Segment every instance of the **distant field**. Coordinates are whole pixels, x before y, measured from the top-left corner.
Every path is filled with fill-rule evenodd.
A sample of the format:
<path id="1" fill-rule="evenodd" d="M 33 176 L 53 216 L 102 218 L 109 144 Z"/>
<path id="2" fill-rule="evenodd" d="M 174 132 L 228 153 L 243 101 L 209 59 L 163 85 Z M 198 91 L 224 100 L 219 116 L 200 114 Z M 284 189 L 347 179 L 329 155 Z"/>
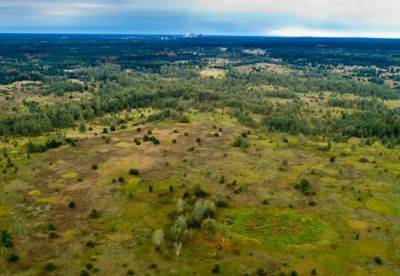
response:
<path id="1" fill-rule="evenodd" d="M 226 74 L 227 73 L 223 70 L 213 69 L 205 69 L 200 72 L 200 75 L 203 77 L 223 78 Z"/>

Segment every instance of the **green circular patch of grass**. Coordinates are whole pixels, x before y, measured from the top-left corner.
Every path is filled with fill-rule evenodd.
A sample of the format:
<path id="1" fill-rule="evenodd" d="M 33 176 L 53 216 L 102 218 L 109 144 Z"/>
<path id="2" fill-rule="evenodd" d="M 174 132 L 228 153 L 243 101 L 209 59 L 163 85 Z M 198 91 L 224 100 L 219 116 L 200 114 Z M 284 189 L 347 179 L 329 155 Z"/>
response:
<path id="1" fill-rule="evenodd" d="M 248 210 L 234 214 L 235 218 L 233 229 L 237 234 L 262 241 L 264 244 L 281 246 L 290 245 L 297 245 L 317 243 L 323 240 L 330 228 L 317 219 L 309 217 L 303 216 L 294 211 L 288 210 L 281 211 L 279 210 L 265 210 L 255 209 L 253 210 Z"/>

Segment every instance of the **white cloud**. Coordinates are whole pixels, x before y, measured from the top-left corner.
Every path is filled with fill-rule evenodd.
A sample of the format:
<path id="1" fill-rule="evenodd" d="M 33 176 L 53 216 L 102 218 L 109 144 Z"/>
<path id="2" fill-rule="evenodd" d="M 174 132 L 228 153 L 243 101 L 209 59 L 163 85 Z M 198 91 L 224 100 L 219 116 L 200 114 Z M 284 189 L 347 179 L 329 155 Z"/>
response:
<path id="1" fill-rule="evenodd" d="M 197 0 L 194 4 L 197 10 L 202 10 L 221 13 L 231 12 L 240 13 L 263 13 L 271 15 L 287 15 L 310 21 L 317 21 L 334 22 L 346 24 L 354 23 L 355 21 L 363 23 L 396 26 L 400 26 L 400 4 L 399 0 L 278 0 L 249 0 L 245 1 L 241 0 Z"/>
<path id="2" fill-rule="evenodd" d="M 200 26 L 211 33 L 220 32 L 221 29 L 215 19 L 219 17 L 224 25 L 237 26 L 237 33 L 241 33 L 240 28 L 250 34 L 287 35 L 339 36 L 361 36 L 398 37 L 396 30 L 400 28 L 400 0 L 0 0 L 0 27 L 17 25 L 21 22 L 27 22 L 28 18 L 38 25 L 44 22 L 49 26 L 53 23 L 60 22 L 66 25 L 71 22 L 78 22 L 83 18 L 91 18 L 87 22 L 96 18 L 107 18 L 109 22 L 118 21 L 120 15 L 127 17 L 134 12 L 158 12 L 165 14 L 181 14 L 190 18 L 193 26 Z M 262 30 L 269 27 L 273 30 L 263 34 Z M 176 26 L 178 32 L 183 26 Z M 307 28 L 303 26 L 317 26 L 313 28 Z M 234 34 L 234 26 L 229 31 Z"/>
<path id="3" fill-rule="evenodd" d="M 135 10 L 166 11 L 176 11 L 196 13 L 221 13 L 225 14 L 234 13 L 255 13 L 276 16 L 284 15 L 312 22 L 333 22 L 345 24 L 359 23 L 374 24 L 396 27 L 400 27 L 400 4 L 399 0 L 68 0 L 0 0 L 0 8 L 32 9 L 39 13 L 44 13 L 48 15 L 61 15 L 65 16 L 74 15 L 84 15 L 94 13 L 113 12 Z"/>
<path id="4" fill-rule="evenodd" d="M 11 9 L 17 12 L 21 12 L 20 16 L 25 16 L 27 13 L 38 16 L 58 16 L 62 17 L 79 16 L 83 16 L 106 11 L 109 7 L 109 3 L 97 0 L 88 1 L 74 0 L 66 1 L 68 0 L 55 0 L 51 1 L 47 0 L 27 0 L 23 1 L 19 0 L 9 1 L 0 0 L 0 12 L 7 13 Z"/>
<path id="5" fill-rule="evenodd" d="M 168 0 L 164 1 L 160 0 L 0 0 L 0 10 L 5 9 L 25 10 L 32 11 L 42 14 L 60 16 L 71 16 L 107 13 L 133 11 L 142 11 L 146 10 L 153 11 L 161 11 L 176 10 L 189 11 L 193 0 L 186 1 L 174 0 Z"/>
<path id="6" fill-rule="evenodd" d="M 42 13 L 49 16 L 59 16 L 64 17 L 79 16 L 83 16 L 100 13 L 101 12 L 105 12 L 108 10 L 108 6 L 103 4 L 93 3 L 82 3 L 78 2 L 74 3 L 61 3 L 49 4 L 42 8 Z"/>

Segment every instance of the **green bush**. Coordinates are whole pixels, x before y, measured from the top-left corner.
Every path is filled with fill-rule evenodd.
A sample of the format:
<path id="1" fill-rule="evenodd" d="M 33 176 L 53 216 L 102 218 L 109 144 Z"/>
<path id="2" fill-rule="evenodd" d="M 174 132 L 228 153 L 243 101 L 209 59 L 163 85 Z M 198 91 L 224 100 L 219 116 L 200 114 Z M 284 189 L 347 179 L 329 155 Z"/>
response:
<path id="1" fill-rule="evenodd" d="M 256 275 L 259 276 L 263 276 L 267 275 L 267 274 L 263 268 L 258 268 L 256 271 Z"/>
<path id="2" fill-rule="evenodd" d="M 185 115 L 182 115 L 179 122 L 182 123 L 190 123 L 189 117 Z"/>
<path id="3" fill-rule="evenodd" d="M 90 218 L 95 219 L 99 218 L 100 217 L 100 213 L 95 209 L 92 209 L 89 215 Z"/>
<path id="4" fill-rule="evenodd" d="M 202 199 L 198 199 L 195 203 L 192 215 L 194 226 L 200 226 L 203 220 L 207 218 L 213 218 L 215 215 L 215 205 L 214 203 L 207 200 Z"/>
<path id="5" fill-rule="evenodd" d="M 310 195 L 311 191 L 310 192 L 311 187 L 309 181 L 306 179 L 302 179 L 300 182 L 300 184 L 296 184 L 295 187 L 295 188 L 300 190 L 300 192 L 304 195 Z"/>
<path id="6" fill-rule="evenodd" d="M 139 171 L 140 170 L 136 169 L 133 168 L 129 170 L 129 174 L 132 175 L 136 176 L 139 175 Z"/>
<path id="7" fill-rule="evenodd" d="M 80 276 L 89 276 L 90 275 L 88 270 L 85 269 L 80 272 Z"/>
<path id="8" fill-rule="evenodd" d="M 378 256 L 377 255 L 374 259 L 375 263 L 378 265 L 382 265 L 383 263 L 382 259 Z"/>
<path id="9" fill-rule="evenodd" d="M 30 140 L 27 144 L 27 152 L 30 153 L 39 153 L 47 151 L 48 149 L 52 149 L 60 147 L 63 144 L 55 139 L 49 139 L 43 144 L 35 144 L 31 141 Z"/>
<path id="10" fill-rule="evenodd" d="M 1 242 L 5 248 L 6 247 L 9 248 L 14 246 L 10 233 L 6 230 L 2 230 L 1 235 Z"/>
<path id="11" fill-rule="evenodd" d="M 179 198 L 176 204 L 176 213 L 177 215 L 181 215 L 185 212 L 186 208 L 186 204 L 184 200 L 180 198 L 180 200 Z"/>
<path id="12" fill-rule="evenodd" d="M 248 141 L 243 136 L 240 136 L 236 137 L 234 142 L 233 145 L 234 147 L 243 148 L 248 148 L 250 145 Z"/>
<path id="13" fill-rule="evenodd" d="M 215 197 L 215 203 L 217 207 L 223 208 L 228 207 L 228 200 L 219 193 L 217 193 Z"/>
<path id="14" fill-rule="evenodd" d="M 213 269 L 210 271 L 214 274 L 218 274 L 220 271 L 220 266 L 221 265 L 217 264 L 215 265 L 214 265 Z"/>
<path id="15" fill-rule="evenodd" d="M 71 209 L 76 207 L 76 203 L 72 200 L 68 202 L 68 207 L 71 208 Z"/>
<path id="16" fill-rule="evenodd" d="M 137 145 L 141 145 L 141 143 L 139 139 L 135 138 L 134 141 L 135 144 Z"/>
<path id="17" fill-rule="evenodd" d="M 17 262 L 19 260 L 19 256 L 15 253 L 14 252 L 12 253 L 8 256 L 7 261 L 10 263 Z"/>
<path id="18" fill-rule="evenodd" d="M 209 194 L 198 184 L 194 187 L 193 194 L 198 198 L 205 197 Z"/>
<path id="19" fill-rule="evenodd" d="M 313 207 L 317 205 L 318 204 L 314 201 L 309 201 L 308 204 L 309 206 Z"/>
<path id="20" fill-rule="evenodd" d="M 50 272 L 55 270 L 57 268 L 54 262 L 52 261 L 50 261 L 46 263 L 44 267 L 44 269 L 46 272 Z"/>
<path id="21" fill-rule="evenodd" d="M 214 235 L 216 232 L 216 223 L 214 219 L 208 218 L 201 222 L 201 229 L 209 234 L 210 234 Z"/>
<path id="22" fill-rule="evenodd" d="M 151 137 L 151 141 L 152 141 L 154 145 L 156 145 L 160 144 L 160 141 L 154 136 Z"/>
<path id="23" fill-rule="evenodd" d="M 89 241 L 86 241 L 86 246 L 90 248 L 94 248 L 96 245 L 97 244 L 93 241 L 91 240 L 87 240 Z"/>
<path id="24" fill-rule="evenodd" d="M 364 157 L 363 157 L 359 159 L 359 162 L 362 163 L 367 163 L 368 161 L 368 159 Z"/>
<path id="25" fill-rule="evenodd" d="M 47 230 L 50 231 L 55 231 L 56 229 L 57 228 L 53 225 L 55 224 L 49 223 L 47 227 Z"/>

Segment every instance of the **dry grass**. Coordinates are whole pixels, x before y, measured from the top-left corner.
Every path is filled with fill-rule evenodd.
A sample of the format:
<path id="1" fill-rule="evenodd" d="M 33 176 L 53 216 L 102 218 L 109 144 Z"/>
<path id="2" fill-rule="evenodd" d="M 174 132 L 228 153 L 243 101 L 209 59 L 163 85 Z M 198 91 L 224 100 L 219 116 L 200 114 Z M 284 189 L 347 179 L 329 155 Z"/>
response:
<path id="1" fill-rule="evenodd" d="M 200 75 L 203 77 L 222 78 L 225 77 L 226 73 L 226 71 L 220 69 L 210 68 L 209 69 L 205 69 L 201 71 L 200 70 Z"/>

